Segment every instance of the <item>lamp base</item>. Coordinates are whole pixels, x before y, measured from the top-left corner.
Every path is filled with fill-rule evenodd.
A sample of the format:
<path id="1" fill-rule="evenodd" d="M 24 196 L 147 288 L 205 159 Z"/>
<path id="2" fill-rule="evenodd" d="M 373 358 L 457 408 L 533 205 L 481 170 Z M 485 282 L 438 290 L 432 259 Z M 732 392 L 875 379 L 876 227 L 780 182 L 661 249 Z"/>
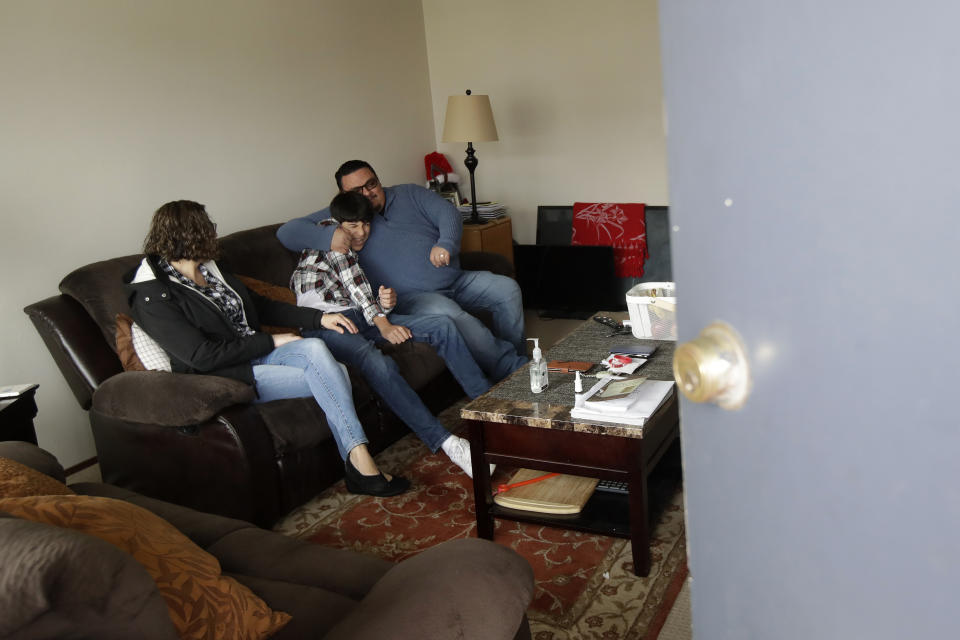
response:
<path id="1" fill-rule="evenodd" d="M 483 223 L 478 214 L 474 172 L 478 164 L 472 142 L 468 142 L 466 153 L 467 155 L 464 163 L 469 172 L 470 177 L 471 199 L 471 205 L 472 211 L 471 216 L 468 220 L 464 220 L 462 224 L 477 225 Z"/>

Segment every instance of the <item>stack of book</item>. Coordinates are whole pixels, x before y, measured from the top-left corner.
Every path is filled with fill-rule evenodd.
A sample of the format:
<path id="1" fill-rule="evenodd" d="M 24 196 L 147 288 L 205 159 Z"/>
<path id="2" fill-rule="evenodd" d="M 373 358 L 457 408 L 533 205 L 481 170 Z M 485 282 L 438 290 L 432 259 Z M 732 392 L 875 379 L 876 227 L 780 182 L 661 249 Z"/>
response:
<path id="1" fill-rule="evenodd" d="M 505 216 L 507 211 L 504 206 L 495 202 L 477 202 L 477 209 L 479 217 L 483 220 L 492 220 Z M 472 206 L 468 203 L 458 207 L 463 219 L 469 219 L 472 215 Z"/>
<path id="2" fill-rule="evenodd" d="M 607 378 L 601 380 L 585 393 L 581 402 L 570 411 L 572 418 L 586 420 L 595 420 L 641 426 L 663 403 L 669 397 L 674 385 L 674 381 L 664 381 L 650 380 L 644 377 L 635 377 L 619 380 Z"/>

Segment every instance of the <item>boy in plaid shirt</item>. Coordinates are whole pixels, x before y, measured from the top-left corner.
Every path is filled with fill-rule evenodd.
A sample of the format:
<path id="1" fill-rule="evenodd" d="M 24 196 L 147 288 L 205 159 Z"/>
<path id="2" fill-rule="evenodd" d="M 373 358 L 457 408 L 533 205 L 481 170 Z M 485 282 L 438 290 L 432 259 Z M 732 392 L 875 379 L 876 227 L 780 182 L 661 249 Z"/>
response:
<path id="1" fill-rule="evenodd" d="M 289 283 L 297 297 L 297 304 L 344 315 L 346 329 L 304 331 L 303 336 L 322 338 L 336 360 L 356 368 L 396 415 L 410 427 L 433 452 L 441 449 L 472 479 L 469 443 L 464 439 L 449 433 L 428 409 L 401 375 L 395 362 L 374 345 L 378 342 L 401 343 L 411 339 L 432 344 L 464 391 L 472 398 L 482 395 L 491 385 L 473 358 L 455 325 L 449 317 L 440 315 L 403 316 L 390 314 L 397 301 L 396 291 L 380 284 L 377 297 L 358 262 L 356 252 L 361 250 L 369 237 L 373 209 L 368 199 L 360 193 L 341 192 L 330 202 L 331 219 L 320 223 L 337 224 L 348 240 L 349 246 L 344 253 L 337 251 L 304 250 Z"/>

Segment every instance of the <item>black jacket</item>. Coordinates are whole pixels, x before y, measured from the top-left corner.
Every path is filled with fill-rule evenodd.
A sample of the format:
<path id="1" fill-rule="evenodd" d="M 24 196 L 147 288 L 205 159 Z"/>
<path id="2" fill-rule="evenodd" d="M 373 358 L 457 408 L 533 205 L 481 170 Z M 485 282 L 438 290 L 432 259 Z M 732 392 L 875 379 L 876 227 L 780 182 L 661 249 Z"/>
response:
<path id="1" fill-rule="evenodd" d="M 138 267 L 124 276 L 132 318 L 170 355 L 172 372 L 195 373 L 228 377 L 254 385 L 251 361 L 272 351 L 274 347 L 271 335 L 261 332 L 261 320 L 270 325 L 312 329 L 321 327 L 322 312 L 311 308 L 301 307 L 269 299 L 250 291 L 232 274 L 221 272 L 214 262 L 205 264 L 241 297 L 247 324 L 257 333 L 243 337 L 237 336 L 232 324 L 215 304 L 191 288 L 172 280 L 159 266 L 156 256 L 146 256 Z"/>

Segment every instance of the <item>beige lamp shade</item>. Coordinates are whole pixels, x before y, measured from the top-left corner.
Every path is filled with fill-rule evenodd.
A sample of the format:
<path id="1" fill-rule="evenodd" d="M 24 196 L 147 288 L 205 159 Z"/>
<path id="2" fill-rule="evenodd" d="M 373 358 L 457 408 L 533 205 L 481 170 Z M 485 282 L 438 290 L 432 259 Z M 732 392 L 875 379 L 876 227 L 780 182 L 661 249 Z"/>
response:
<path id="1" fill-rule="evenodd" d="M 471 142 L 498 141 L 498 136 L 488 95 L 455 95 L 449 97 L 446 111 L 442 142 Z"/>

